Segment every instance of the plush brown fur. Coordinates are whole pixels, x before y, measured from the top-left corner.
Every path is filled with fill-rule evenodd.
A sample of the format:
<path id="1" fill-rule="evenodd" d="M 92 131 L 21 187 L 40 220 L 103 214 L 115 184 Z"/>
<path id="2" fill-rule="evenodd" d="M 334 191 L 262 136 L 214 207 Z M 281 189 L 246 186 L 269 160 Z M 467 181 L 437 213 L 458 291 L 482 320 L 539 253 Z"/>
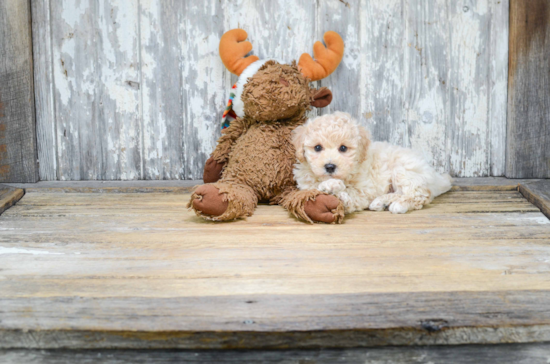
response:
<path id="1" fill-rule="evenodd" d="M 220 165 L 224 166 L 220 179 L 215 183 L 199 186 L 194 192 L 188 206 L 194 209 L 198 216 L 215 221 L 224 221 L 252 215 L 258 202 L 268 202 L 281 204 L 295 216 L 310 222 L 314 221 L 333 222 L 339 221 L 343 215 L 343 205 L 336 197 L 316 191 L 297 191 L 293 175 L 293 165 L 295 161 L 295 150 L 291 140 L 291 134 L 294 129 L 305 122 L 307 112 L 318 90 L 310 89 L 308 80 L 300 72 L 295 63 L 288 65 L 282 65 L 274 61 L 269 61 L 248 81 L 243 90 L 245 117 L 233 121 L 223 134 L 206 167 L 213 168 L 212 172 L 205 170 L 205 174 L 212 182 Z M 319 199 L 315 198 L 320 195 L 326 195 Z"/>

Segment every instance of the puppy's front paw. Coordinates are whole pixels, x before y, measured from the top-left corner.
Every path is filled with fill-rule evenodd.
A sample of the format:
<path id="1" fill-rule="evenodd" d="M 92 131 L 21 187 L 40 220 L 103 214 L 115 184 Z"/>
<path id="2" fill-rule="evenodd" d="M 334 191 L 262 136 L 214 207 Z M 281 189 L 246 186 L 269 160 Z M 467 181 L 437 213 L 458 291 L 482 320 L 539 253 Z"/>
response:
<path id="1" fill-rule="evenodd" d="M 329 179 L 325 181 L 320 183 L 318 189 L 319 191 L 327 193 L 336 195 L 338 193 L 344 190 L 345 190 L 345 185 L 343 181 L 338 179 Z"/>
<path id="2" fill-rule="evenodd" d="M 386 206 L 382 200 L 381 198 L 376 198 L 369 206 L 369 210 L 376 211 L 384 211 L 386 207 Z"/>
<path id="3" fill-rule="evenodd" d="M 351 198 L 347 192 L 343 191 L 336 194 L 336 196 L 341 200 L 345 207 L 350 205 L 352 201 Z"/>
<path id="4" fill-rule="evenodd" d="M 389 210 L 390 212 L 396 214 L 403 214 L 407 212 L 408 212 L 408 207 L 406 204 L 399 202 L 394 202 L 390 205 Z"/>

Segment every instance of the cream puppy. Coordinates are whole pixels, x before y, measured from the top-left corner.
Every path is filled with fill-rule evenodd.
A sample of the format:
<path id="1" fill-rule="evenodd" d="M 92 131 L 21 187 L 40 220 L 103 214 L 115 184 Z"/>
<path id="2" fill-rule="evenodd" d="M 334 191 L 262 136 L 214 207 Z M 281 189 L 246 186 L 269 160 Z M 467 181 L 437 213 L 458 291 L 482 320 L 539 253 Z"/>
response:
<path id="1" fill-rule="evenodd" d="M 300 190 L 313 189 L 337 196 L 344 205 L 346 214 L 367 209 L 381 212 L 387 207 L 393 213 L 403 213 L 415 209 L 419 209 L 428 204 L 437 196 L 448 191 L 451 187 L 452 178 L 447 174 L 440 174 L 416 151 L 382 142 L 371 143 L 368 131 L 362 127 L 347 113 L 338 112 L 309 120 L 303 125 L 294 130 L 293 139 L 299 163 L 294 166 L 294 177 Z"/>

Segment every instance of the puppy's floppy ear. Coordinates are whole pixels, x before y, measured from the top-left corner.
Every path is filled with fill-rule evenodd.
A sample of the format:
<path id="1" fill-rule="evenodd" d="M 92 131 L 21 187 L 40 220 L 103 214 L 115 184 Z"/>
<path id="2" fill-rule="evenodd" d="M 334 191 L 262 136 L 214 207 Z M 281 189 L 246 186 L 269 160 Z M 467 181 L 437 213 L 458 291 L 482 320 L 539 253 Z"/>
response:
<path id="1" fill-rule="evenodd" d="M 360 139 L 358 146 L 359 158 L 359 162 L 363 162 L 366 160 L 368 149 L 370 145 L 371 141 L 370 140 L 370 135 L 369 131 L 365 128 L 361 126 L 358 126 L 358 128 Z"/>
<path id="2" fill-rule="evenodd" d="M 299 162 L 303 163 L 306 161 L 305 158 L 304 143 L 307 131 L 307 126 L 305 125 L 301 125 L 293 130 L 292 135 L 292 142 L 295 148 L 296 152 L 296 156 Z"/>

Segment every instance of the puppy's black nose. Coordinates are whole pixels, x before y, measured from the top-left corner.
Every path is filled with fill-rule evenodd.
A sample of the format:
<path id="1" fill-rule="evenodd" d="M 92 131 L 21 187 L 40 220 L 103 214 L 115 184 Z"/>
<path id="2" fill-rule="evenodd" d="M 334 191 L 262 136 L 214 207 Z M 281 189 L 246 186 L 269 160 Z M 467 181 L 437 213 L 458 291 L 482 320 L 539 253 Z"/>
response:
<path id="1" fill-rule="evenodd" d="M 330 174 L 334 173 L 335 169 L 336 169 L 336 165 L 332 164 L 325 164 L 325 166 L 324 166 L 326 171 Z"/>

